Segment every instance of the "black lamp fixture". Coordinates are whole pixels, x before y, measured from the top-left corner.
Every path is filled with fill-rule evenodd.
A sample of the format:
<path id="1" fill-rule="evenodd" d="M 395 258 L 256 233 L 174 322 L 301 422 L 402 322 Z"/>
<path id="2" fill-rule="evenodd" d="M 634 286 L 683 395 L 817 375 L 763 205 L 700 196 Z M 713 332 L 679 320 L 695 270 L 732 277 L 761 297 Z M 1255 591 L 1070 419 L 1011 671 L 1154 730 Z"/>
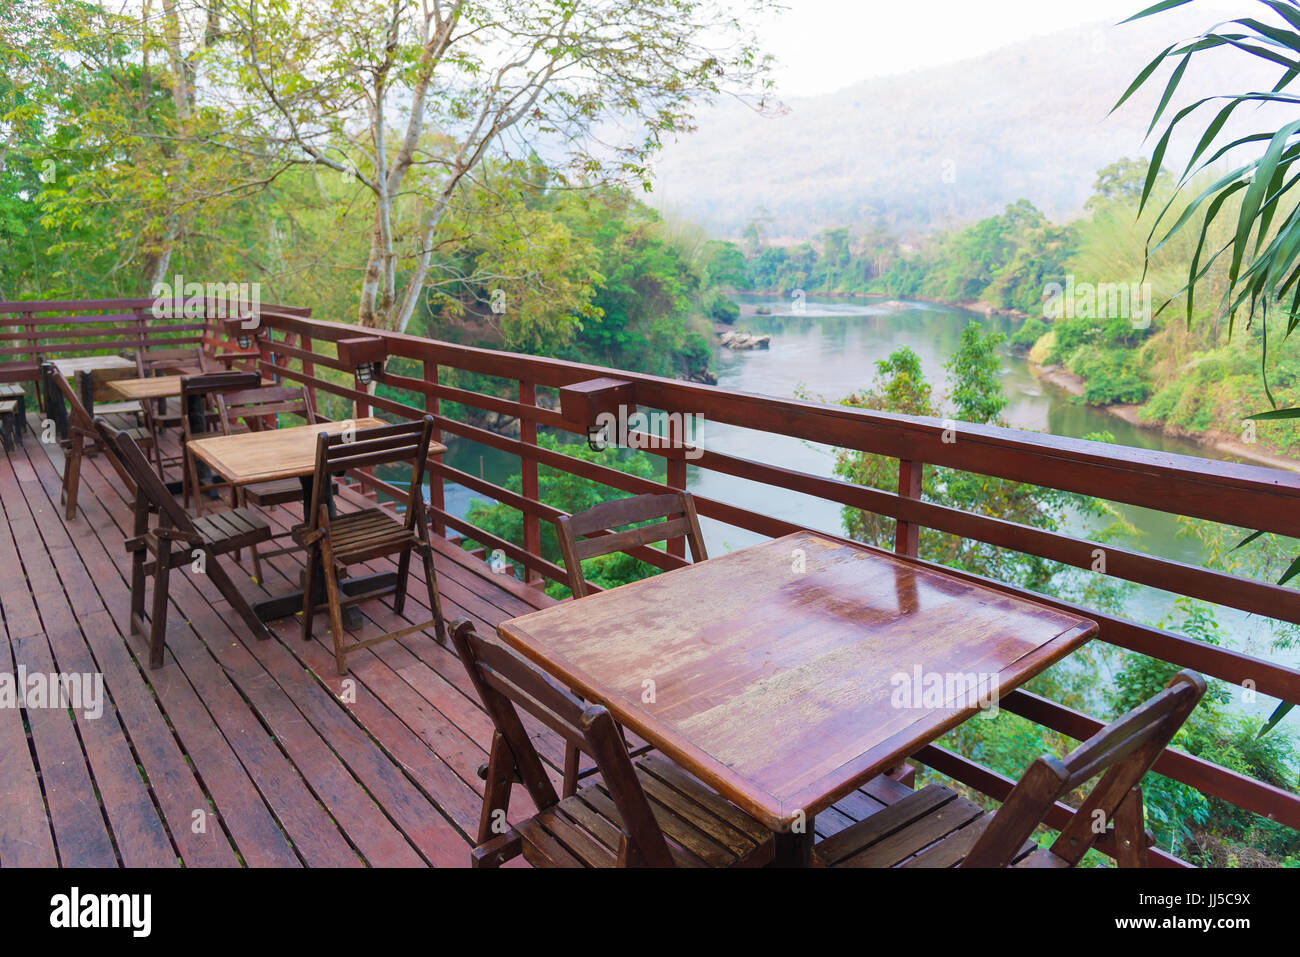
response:
<path id="1" fill-rule="evenodd" d="M 341 339 L 336 342 L 339 359 L 344 366 L 352 368 L 358 382 L 365 385 L 382 378 L 387 354 L 387 344 L 383 338 L 375 336 Z"/>
<path id="2" fill-rule="evenodd" d="M 261 325 L 259 317 L 254 314 L 237 317 L 225 318 L 223 322 L 227 338 L 233 338 L 241 350 L 251 350 L 254 340 L 262 335 L 265 327 Z"/>

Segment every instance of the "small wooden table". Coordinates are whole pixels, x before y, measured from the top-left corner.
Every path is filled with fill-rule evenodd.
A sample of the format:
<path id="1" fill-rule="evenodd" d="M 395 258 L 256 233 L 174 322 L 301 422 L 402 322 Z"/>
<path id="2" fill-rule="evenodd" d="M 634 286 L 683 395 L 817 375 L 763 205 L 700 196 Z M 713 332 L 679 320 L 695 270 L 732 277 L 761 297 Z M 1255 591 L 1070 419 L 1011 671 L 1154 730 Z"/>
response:
<path id="1" fill-rule="evenodd" d="M 778 861 L 806 865 L 811 855 L 814 815 L 983 709 L 977 688 L 1007 693 L 1085 643 L 1098 629 L 1094 622 L 916 565 L 881 551 L 802 532 L 504 622 L 498 629 L 502 640 L 583 697 L 606 706 L 618 721 L 778 833 Z M 946 689 L 932 697 L 924 691 L 934 674 Z M 980 686 L 960 682 L 967 676 L 997 676 Z"/>
<path id="2" fill-rule="evenodd" d="M 388 424 L 378 418 L 367 417 L 359 419 L 233 434 L 193 440 L 187 445 L 193 454 L 226 480 L 238 486 L 298 477 L 302 481 L 304 510 L 309 508 L 315 469 L 317 435 L 323 432 L 336 433 L 348 427 L 360 430 Z M 253 603 L 254 610 L 265 621 L 291 616 L 302 609 L 303 597 L 300 590 Z M 384 572 L 340 581 L 340 588 L 349 595 L 381 590 L 396 584 L 396 572 Z M 435 442 L 430 444 L 430 455 L 445 453 L 447 447 Z M 323 576 L 318 574 L 313 577 L 318 583 L 323 582 Z M 331 496 L 327 503 L 333 513 L 333 504 Z"/>
<path id="3" fill-rule="evenodd" d="M 136 369 L 136 360 L 116 355 L 105 355 L 55 359 L 50 362 L 68 381 L 76 383 L 83 405 L 90 414 L 94 414 L 94 390 L 93 373 L 100 370 L 121 369 Z M 66 412 L 62 396 L 57 394 L 57 390 L 49 390 L 47 397 L 47 408 L 56 408 L 64 414 L 55 416 L 57 434 L 64 439 L 67 433 Z"/>
<path id="4" fill-rule="evenodd" d="M 111 380 L 105 384 L 125 400 L 139 400 L 144 401 L 180 397 L 182 375 L 167 375 L 141 378 Z"/>

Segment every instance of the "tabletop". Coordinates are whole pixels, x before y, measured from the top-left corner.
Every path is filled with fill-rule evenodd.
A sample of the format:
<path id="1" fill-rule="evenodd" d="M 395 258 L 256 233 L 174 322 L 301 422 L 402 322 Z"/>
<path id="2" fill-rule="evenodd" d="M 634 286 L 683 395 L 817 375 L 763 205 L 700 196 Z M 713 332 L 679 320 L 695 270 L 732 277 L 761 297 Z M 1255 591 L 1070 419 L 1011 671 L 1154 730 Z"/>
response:
<path id="1" fill-rule="evenodd" d="M 386 425 L 385 421 L 371 416 L 358 419 L 240 433 L 191 441 L 188 447 L 196 456 L 233 484 L 242 485 L 287 478 L 308 476 L 315 472 L 316 435 L 322 432 L 336 433 L 350 427 L 358 430 Z M 441 454 L 447 450 L 441 443 L 431 442 L 429 454 Z"/>
<path id="2" fill-rule="evenodd" d="M 801 532 L 504 622 L 499 626 L 500 639 L 589 700 L 605 705 L 620 722 L 774 830 L 785 831 L 803 815 L 809 818 L 977 712 L 1089 640 L 1098 628 L 1089 620 L 913 564 L 884 552 Z"/>
<path id="3" fill-rule="evenodd" d="M 106 381 L 104 385 L 124 398 L 131 400 L 150 400 L 180 397 L 182 375 L 164 375 Z M 262 385 L 274 385 L 274 380 L 262 379 Z"/>
<path id="4" fill-rule="evenodd" d="M 137 368 L 135 360 L 116 355 L 107 355 L 103 356 L 86 356 L 70 358 L 52 359 L 52 363 L 65 377 L 70 378 L 79 373 L 103 369 Z"/>
<path id="5" fill-rule="evenodd" d="M 114 380 L 104 384 L 125 399 L 143 399 L 147 400 L 176 397 L 180 395 L 181 375 L 170 375 Z"/>

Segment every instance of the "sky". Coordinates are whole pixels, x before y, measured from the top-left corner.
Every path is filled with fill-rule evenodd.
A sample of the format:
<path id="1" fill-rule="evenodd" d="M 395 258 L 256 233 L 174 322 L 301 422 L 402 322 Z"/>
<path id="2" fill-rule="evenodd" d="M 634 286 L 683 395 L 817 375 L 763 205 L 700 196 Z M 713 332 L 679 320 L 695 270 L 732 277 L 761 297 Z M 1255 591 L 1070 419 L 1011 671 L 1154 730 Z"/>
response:
<path id="1" fill-rule="evenodd" d="M 1151 5 L 1155 0 L 783 0 L 787 9 L 755 24 L 763 47 L 780 61 L 774 77 L 780 97 L 812 96 L 832 92 L 867 78 L 949 63 L 979 55 L 1018 41 L 1088 23 L 1105 20 L 1113 24 Z M 1222 4 L 1205 4 L 1211 19 Z"/>

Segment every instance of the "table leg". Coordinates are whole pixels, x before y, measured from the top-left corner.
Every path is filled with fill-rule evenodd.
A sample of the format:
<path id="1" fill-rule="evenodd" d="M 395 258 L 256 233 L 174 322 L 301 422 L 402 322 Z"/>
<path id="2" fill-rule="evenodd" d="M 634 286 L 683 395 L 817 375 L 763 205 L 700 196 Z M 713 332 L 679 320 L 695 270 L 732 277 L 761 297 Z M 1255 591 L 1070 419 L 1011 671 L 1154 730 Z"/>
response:
<path id="1" fill-rule="evenodd" d="M 89 371 L 84 371 L 77 374 L 77 382 L 83 407 L 92 418 L 94 417 L 94 405 L 93 396 L 94 390 L 93 373 Z"/>
<path id="2" fill-rule="evenodd" d="M 774 857 L 769 867 L 788 868 L 810 867 L 812 862 L 812 851 L 815 839 L 814 819 L 810 817 L 806 820 L 803 833 L 776 833 L 774 837 Z"/>

